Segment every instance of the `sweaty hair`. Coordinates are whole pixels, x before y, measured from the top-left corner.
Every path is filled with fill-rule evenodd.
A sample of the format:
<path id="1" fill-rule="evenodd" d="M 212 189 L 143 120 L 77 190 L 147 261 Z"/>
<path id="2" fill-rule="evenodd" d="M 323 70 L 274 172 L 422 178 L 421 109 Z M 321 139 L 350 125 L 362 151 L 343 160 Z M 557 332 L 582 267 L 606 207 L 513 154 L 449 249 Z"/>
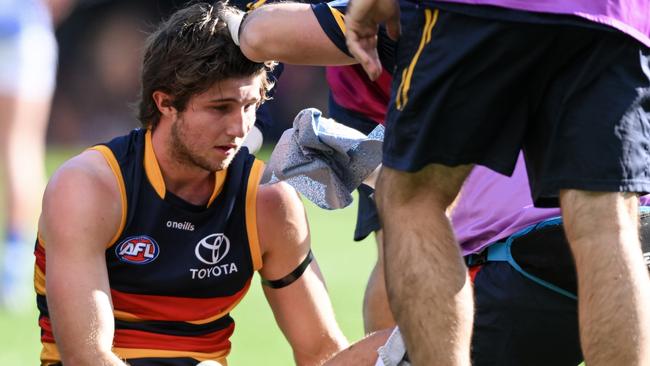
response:
<path id="1" fill-rule="evenodd" d="M 172 96 L 172 105 L 178 112 L 183 112 L 190 97 L 208 90 L 214 83 L 225 79 L 263 75 L 262 100 L 266 99 L 267 92 L 272 86 L 265 74 L 273 66 L 269 63 L 258 63 L 248 60 L 233 42 L 223 17 L 227 7 L 224 3 L 218 2 L 213 5 L 206 3 L 196 3 L 176 12 L 158 27 L 147 39 L 145 44 L 141 78 L 141 92 L 138 105 L 138 118 L 144 127 L 154 129 L 159 122 L 161 114 L 154 101 L 152 95 L 155 91 L 161 91 Z"/>

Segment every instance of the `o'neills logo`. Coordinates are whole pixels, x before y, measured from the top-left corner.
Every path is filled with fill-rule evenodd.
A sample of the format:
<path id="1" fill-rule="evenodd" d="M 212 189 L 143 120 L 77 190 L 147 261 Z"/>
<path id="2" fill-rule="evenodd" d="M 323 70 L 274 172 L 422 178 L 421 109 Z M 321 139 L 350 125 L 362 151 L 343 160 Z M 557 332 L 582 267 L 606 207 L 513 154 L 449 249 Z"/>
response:
<path id="1" fill-rule="evenodd" d="M 166 222 L 166 227 L 171 228 L 189 231 L 194 231 L 195 229 L 194 225 L 190 222 L 184 221 L 186 222 L 178 222 L 170 220 Z"/>
<path id="2" fill-rule="evenodd" d="M 236 264 L 234 262 L 223 264 L 218 264 L 229 254 L 230 244 L 229 239 L 222 233 L 215 233 L 205 237 L 198 242 L 195 248 L 195 255 L 202 263 L 212 266 L 207 268 L 191 268 L 190 271 L 192 279 L 202 279 L 214 277 L 218 277 L 225 274 L 229 274 L 238 271 Z"/>
<path id="3" fill-rule="evenodd" d="M 134 264 L 144 264 L 149 263 L 156 259 L 160 251 L 158 245 L 154 240 L 154 239 L 148 236 L 136 236 L 134 237 L 130 237 L 121 242 L 115 249 L 116 255 L 121 261 Z"/>

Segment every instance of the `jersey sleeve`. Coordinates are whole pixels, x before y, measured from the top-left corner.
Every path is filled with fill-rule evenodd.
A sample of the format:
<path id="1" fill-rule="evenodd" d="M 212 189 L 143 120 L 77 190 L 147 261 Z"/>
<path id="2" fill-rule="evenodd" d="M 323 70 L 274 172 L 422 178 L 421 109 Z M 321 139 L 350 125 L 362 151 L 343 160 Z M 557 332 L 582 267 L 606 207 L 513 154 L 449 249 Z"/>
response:
<path id="1" fill-rule="evenodd" d="M 348 1 L 346 0 L 337 0 L 333 2 L 312 4 L 312 9 L 321 27 L 330 40 L 333 42 L 336 47 L 346 54 L 352 57 L 346 45 L 345 36 L 345 31 L 344 16 Z"/>
<path id="2" fill-rule="evenodd" d="M 321 27 L 328 37 L 334 44 L 338 48 L 352 58 L 352 56 L 347 47 L 345 37 L 346 30 L 344 20 L 344 15 L 346 11 L 348 0 L 336 0 L 326 3 L 322 3 L 312 4 L 312 9 Z M 378 34 L 378 42 L 377 47 L 380 60 L 384 68 L 388 70 L 391 74 L 395 64 L 394 58 L 395 42 L 389 38 L 383 26 L 380 26 Z"/>

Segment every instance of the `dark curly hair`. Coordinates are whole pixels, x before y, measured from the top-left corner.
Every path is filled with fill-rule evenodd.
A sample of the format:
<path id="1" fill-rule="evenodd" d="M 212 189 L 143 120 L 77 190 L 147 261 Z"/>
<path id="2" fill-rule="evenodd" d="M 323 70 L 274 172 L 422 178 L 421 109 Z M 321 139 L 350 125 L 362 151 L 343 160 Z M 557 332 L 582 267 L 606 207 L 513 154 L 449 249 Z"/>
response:
<path id="1" fill-rule="evenodd" d="M 141 91 L 138 103 L 138 118 L 144 127 L 153 129 L 158 125 L 161 115 L 152 97 L 154 91 L 161 91 L 173 96 L 172 106 L 180 112 L 184 111 L 187 103 L 191 96 L 206 91 L 216 82 L 230 78 L 245 77 L 264 74 L 261 94 L 263 100 L 267 99 L 267 92 L 272 86 L 266 75 L 273 65 L 269 63 L 258 63 L 248 60 L 233 42 L 222 15 L 230 8 L 224 3 L 219 1 L 213 5 L 207 3 L 199 2 L 178 11 L 158 27 L 147 39 L 145 44 L 141 78 Z"/>

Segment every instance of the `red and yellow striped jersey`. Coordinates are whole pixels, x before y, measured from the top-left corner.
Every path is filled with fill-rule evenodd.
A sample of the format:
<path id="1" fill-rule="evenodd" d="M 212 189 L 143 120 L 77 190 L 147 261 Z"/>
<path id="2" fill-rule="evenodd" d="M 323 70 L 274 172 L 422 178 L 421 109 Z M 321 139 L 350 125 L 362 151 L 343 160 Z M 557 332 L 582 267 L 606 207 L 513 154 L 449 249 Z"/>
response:
<path id="1" fill-rule="evenodd" d="M 227 170 L 216 172 L 214 192 L 206 206 L 195 206 L 167 191 L 151 145 L 151 133 L 145 130 L 135 130 L 129 134 L 92 148 L 102 153 L 111 167 L 120 184 L 123 206 L 122 226 L 105 252 L 114 311 L 115 327 L 113 351 L 131 365 L 156 365 L 193 366 L 199 361 L 210 359 L 224 363 L 230 349 L 230 337 L 234 330 L 234 322 L 229 314 L 247 292 L 254 271 L 262 267 L 256 224 L 256 195 L 263 164 L 242 148 Z M 47 306 L 45 259 L 46 243 L 37 239 L 35 280 L 43 349 L 41 355 L 42 365 L 56 365 L 61 361 L 52 331 Z"/>

